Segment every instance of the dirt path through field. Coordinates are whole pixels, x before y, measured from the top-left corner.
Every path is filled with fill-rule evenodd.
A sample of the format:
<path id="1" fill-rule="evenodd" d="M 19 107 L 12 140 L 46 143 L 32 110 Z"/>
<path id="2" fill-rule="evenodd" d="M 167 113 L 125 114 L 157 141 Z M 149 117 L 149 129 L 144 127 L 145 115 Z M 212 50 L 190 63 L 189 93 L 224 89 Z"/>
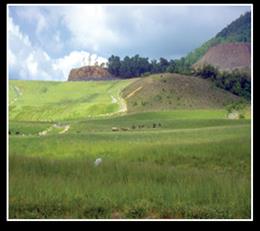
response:
<path id="1" fill-rule="evenodd" d="M 53 126 L 52 126 L 47 129 L 43 131 L 38 133 L 40 135 L 38 136 L 43 136 L 47 135 L 47 133 L 51 131 L 53 128 Z"/>
<path id="2" fill-rule="evenodd" d="M 127 99 L 134 95 L 135 94 L 143 88 L 142 86 L 140 87 L 139 87 L 127 95 L 125 99 Z"/>
<path id="3" fill-rule="evenodd" d="M 14 97 L 14 99 L 10 102 L 10 106 L 11 105 L 16 102 L 14 101 L 17 101 L 18 97 L 22 95 L 22 93 L 20 89 L 16 86 L 14 86 L 14 92 L 15 90 L 16 97 Z"/>
<path id="4" fill-rule="evenodd" d="M 121 97 L 119 99 L 119 111 L 117 112 L 126 112 L 127 110 L 127 105 L 125 100 Z"/>
<path id="5" fill-rule="evenodd" d="M 45 136 L 46 135 L 55 128 L 64 128 L 63 130 L 58 133 L 58 134 L 62 134 L 66 133 L 70 128 L 70 125 L 61 126 L 56 124 L 53 124 L 52 126 L 45 130 L 38 133 L 40 137 L 41 136 Z"/>
<path id="6" fill-rule="evenodd" d="M 60 131 L 59 134 L 63 134 L 67 132 L 70 128 L 70 125 L 66 125 L 64 128 L 64 130 Z"/>
<path id="7" fill-rule="evenodd" d="M 111 95 L 112 101 L 112 103 L 117 103 L 118 101 L 115 97 Z"/>

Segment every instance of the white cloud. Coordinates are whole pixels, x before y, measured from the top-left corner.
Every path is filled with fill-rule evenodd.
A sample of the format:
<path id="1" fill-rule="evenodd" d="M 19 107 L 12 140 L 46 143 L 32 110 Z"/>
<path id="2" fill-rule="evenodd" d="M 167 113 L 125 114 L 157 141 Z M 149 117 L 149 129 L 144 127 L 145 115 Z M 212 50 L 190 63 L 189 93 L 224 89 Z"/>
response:
<path id="1" fill-rule="evenodd" d="M 47 65 L 48 67 L 50 61 L 41 49 L 33 47 L 30 40 L 28 36 L 21 32 L 20 28 L 16 25 L 14 23 L 11 17 L 8 17 L 8 64 L 9 74 L 11 78 L 28 79 L 42 79 L 46 80 L 51 78 L 42 67 Z"/>
<path id="2" fill-rule="evenodd" d="M 61 31 L 63 28 L 60 27 L 60 14 L 58 13 L 60 8 L 53 7 L 47 6 L 19 6 L 21 7 L 8 8 L 15 12 L 14 18 L 16 23 L 22 26 L 21 28 L 26 30 L 26 31 L 30 36 L 31 41 L 33 44 L 37 44 L 37 46 L 41 46 L 42 49 L 45 50 L 52 55 L 54 55 L 57 57 L 61 55 L 64 55 L 63 51 L 65 47 L 64 41 L 64 35 Z"/>
<path id="3" fill-rule="evenodd" d="M 246 7 L 238 7 L 234 8 L 226 6 L 161 6 L 140 6 L 136 5 L 126 6 L 120 5 L 116 6 L 106 5 L 73 5 L 75 6 L 63 7 L 55 11 L 63 20 L 63 25 L 67 27 L 71 34 L 68 44 L 75 49 L 87 49 L 92 52 L 99 53 L 108 57 L 112 54 L 123 56 L 138 54 L 153 58 L 177 56 L 175 54 L 185 54 L 198 47 L 204 42 L 213 37 L 216 33 L 233 20 L 237 18 L 241 12 L 245 12 Z"/>
<path id="4" fill-rule="evenodd" d="M 119 44 L 120 40 L 119 36 L 116 31 L 109 27 L 109 15 L 105 7 L 101 5 L 78 5 L 71 7 L 64 7 L 60 12 L 63 18 L 65 24 L 71 33 L 71 43 L 76 47 L 80 47 L 90 49 L 91 51 L 98 52 L 103 45 L 114 45 Z"/>
<path id="5" fill-rule="evenodd" d="M 32 54 L 30 54 L 26 60 L 25 62 L 30 75 L 32 76 L 36 76 L 38 73 L 38 63 L 35 59 L 34 55 Z"/>
<path id="6" fill-rule="evenodd" d="M 22 34 L 18 26 L 14 24 L 13 19 L 10 17 L 8 17 L 8 32 L 12 40 L 12 36 L 13 37 L 18 40 L 22 42 L 25 46 L 31 46 L 31 44 L 29 40 L 28 36 Z"/>
<path id="7" fill-rule="evenodd" d="M 81 66 L 90 65 L 94 65 L 96 62 L 99 66 L 102 63 L 106 63 L 107 61 L 108 60 L 102 57 L 99 57 L 95 54 L 91 54 L 87 52 L 83 51 L 73 51 L 68 55 L 62 58 L 55 60 L 52 66 L 54 70 L 58 70 L 62 72 L 64 77 L 68 78 L 69 73 L 72 68 L 76 68 Z"/>
<path id="8" fill-rule="evenodd" d="M 9 65 L 11 66 L 15 66 L 16 62 L 16 57 L 10 49 L 8 47 L 8 57 Z"/>
<path id="9" fill-rule="evenodd" d="M 68 55 L 61 58 L 56 59 L 52 59 L 45 51 L 38 47 L 33 46 L 28 36 L 21 32 L 19 27 L 15 25 L 11 17 L 8 17 L 8 62 L 9 74 L 11 78 L 21 79 L 40 80 L 51 80 L 66 81 L 68 77 L 69 73 L 72 68 L 79 67 L 85 65 L 93 65 L 97 62 L 99 64 L 108 62 L 106 58 L 100 57 L 95 54 L 91 54 L 87 52 L 83 51 L 73 51 Z M 57 39 L 59 38 L 59 34 L 57 34 Z"/>
<path id="10" fill-rule="evenodd" d="M 43 15 L 41 11 L 37 6 L 33 6 L 27 7 L 23 6 L 20 11 L 17 11 L 19 16 L 22 20 L 26 20 L 31 23 L 35 23 L 36 25 L 36 33 L 40 33 L 46 29 L 48 28 L 49 23 L 48 18 Z"/>

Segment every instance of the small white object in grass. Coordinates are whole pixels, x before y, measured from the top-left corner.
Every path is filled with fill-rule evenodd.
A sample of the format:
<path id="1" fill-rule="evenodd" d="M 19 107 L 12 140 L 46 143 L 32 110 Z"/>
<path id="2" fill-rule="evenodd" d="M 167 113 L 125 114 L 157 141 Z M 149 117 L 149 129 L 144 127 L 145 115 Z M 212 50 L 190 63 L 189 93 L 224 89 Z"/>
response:
<path id="1" fill-rule="evenodd" d="M 99 158 L 97 159 L 96 159 L 94 163 L 96 167 L 97 166 L 100 165 L 102 161 L 102 160 L 103 159 Z"/>

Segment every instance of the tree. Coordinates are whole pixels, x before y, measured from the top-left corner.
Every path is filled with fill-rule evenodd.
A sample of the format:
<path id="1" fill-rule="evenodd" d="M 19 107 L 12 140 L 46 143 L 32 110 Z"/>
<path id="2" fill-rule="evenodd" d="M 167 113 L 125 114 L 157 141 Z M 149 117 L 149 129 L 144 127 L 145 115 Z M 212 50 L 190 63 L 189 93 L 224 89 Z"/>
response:
<path id="1" fill-rule="evenodd" d="M 159 73 L 160 71 L 160 64 L 156 62 L 158 61 L 156 60 L 152 60 L 150 66 L 151 73 Z"/>
<path id="2" fill-rule="evenodd" d="M 166 72 L 170 72 L 171 73 L 175 72 L 176 68 L 176 62 L 174 60 L 170 60 L 169 64 L 166 70 Z"/>
<path id="3" fill-rule="evenodd" d="M 121 64 L 120 57 L 112 55 L 108 60 L 108 71 L 112 74 L 116 76 L 119 76 L 119 71 Z"/>
<path id="4" fill-rule="evenodd" d="M 196 75 L 198 75 L 202 77 L 208 79 L 206 78 L 211 78 L 216 79 L 216 78 L 218 74 L 218 69 L 211 65 L 207 64 L 208 65 L 204 65 L 202 68 L 198 68 L 196 71 Z"/>
<path id="5" fill-rule="evenodd" d="M 119 70 L 119 76 L 124 77 L 122 78 L 127 78 L 132 77 L 131 66 L 131 61 L 129 57 L 127 55 L 122 62 L 121 60 L 121 64 Z"/>
<path id="6" fill-rule="evenodd" d="M 169 64 L 168 60 L 162 57 L 161 57 L 159 62 L 160 64 L 160 66 L 161 72 L 165 72 L 167 68 L 169 65 Z"/>

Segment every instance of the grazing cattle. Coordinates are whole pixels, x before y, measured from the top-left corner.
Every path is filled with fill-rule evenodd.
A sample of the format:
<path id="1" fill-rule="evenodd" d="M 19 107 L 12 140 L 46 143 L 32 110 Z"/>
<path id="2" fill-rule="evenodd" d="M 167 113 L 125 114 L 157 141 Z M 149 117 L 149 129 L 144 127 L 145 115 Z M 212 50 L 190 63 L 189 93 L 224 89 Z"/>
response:
<path id="1" fill-rule="evenodd" d="M 128 131 L 130 129 L 126 128 L 121 128 L 122 131 Z"/>
<path id="2" fill-rule="evenodd" d="M 115 127 L 112 127 L 112 131 L 119 131 L 119 128 Z"/>

